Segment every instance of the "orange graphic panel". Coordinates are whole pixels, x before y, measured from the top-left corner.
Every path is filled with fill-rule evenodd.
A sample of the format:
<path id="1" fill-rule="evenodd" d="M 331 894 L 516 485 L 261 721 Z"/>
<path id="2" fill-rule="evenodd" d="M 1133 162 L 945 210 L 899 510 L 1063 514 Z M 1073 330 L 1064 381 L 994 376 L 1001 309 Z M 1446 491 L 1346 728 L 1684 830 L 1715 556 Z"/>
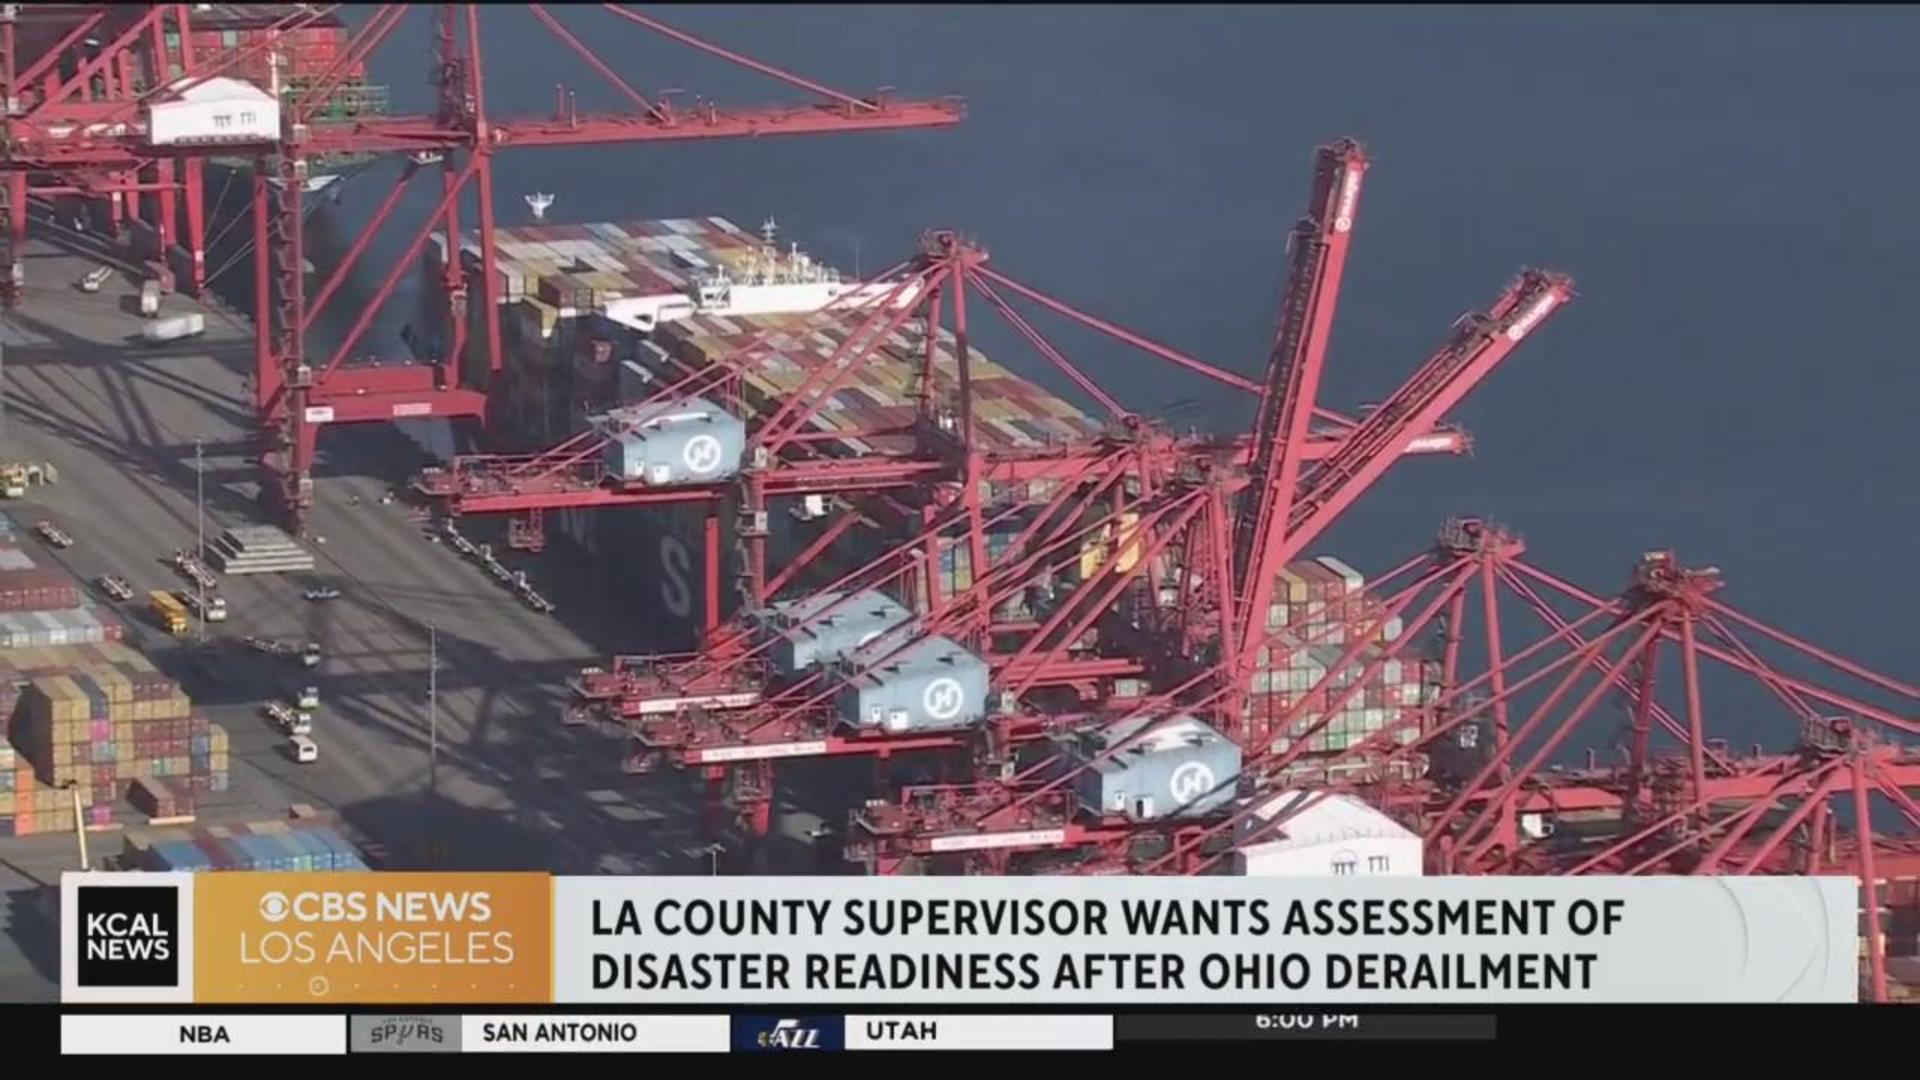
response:
<path id="1" fill-rule="evenodd" d="M 552 973 L 551 884 L 547 875 L 525 873 L 277 873 L 220 872 L 199 875 L 194 882 L 194 1000 L 206 1003 L 443 1003 L 549 1003 Z"/>

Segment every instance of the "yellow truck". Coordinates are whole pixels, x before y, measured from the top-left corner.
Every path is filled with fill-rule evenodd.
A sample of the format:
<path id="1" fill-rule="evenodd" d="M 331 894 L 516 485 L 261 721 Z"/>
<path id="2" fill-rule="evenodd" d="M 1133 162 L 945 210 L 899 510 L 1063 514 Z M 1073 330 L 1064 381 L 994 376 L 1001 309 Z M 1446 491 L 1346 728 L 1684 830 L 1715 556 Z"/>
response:
<path id="1" fill-rule="evenodd" d="M 150 603 L 153 612 L 163 628 L 172 636 L 185 636 L 189 627 L 189 616 L 186 607 L 170 592 L 163 590 L 155 590 L 150 593 Z"/>

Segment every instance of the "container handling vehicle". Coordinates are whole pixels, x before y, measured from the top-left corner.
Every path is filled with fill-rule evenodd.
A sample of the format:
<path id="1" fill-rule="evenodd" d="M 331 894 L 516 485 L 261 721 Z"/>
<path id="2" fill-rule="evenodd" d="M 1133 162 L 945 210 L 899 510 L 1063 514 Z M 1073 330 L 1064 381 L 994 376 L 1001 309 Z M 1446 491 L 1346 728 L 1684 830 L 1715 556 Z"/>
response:
<path id="1" fill-rule="evenodd" d="M 170 560 L 172 566 L 184 576 L 203 588 L 210 590 L 217 588 L 217 580 L 210 570 L 204 566 L 196 555 L 184 549 L 177 549 Z"/>
<path id="2" fill-rule="evenodd" d="M 264 705 L 264 712 L 283 732 L 291 736 L 310 736 L 312 729 L 312 716 L 310 712 L 293 708 L 283 702 L 273 701 Z"/>
<path id="3" fill-rule="evenodd" d="M 24 499 L 31 487 L 55 484 L 58 478 L 57 472 L 52 465 L 43 463 L 8 462 L 0 462 L 0 493 L 9 499 Z"/>
<path id="4" fill-rule="evenodd" d="M 318 666 L 321 658 L 321 651 L 317 642 L 308 642 L 304 646 L 287 640 L 266 638 L 249 635 L 243 638 L 243 643 L 251 650 L 277 657 L 298 658 L 304 667 L 312 668 Z"/>

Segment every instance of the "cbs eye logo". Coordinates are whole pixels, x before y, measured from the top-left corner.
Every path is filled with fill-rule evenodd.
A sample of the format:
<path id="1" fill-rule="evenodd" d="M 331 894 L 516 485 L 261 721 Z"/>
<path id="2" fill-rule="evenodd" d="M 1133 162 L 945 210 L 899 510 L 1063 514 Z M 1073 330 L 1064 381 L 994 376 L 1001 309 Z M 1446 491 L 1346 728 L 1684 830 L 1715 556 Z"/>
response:
<path id="1" fill-rule="evenodd" d="M 259 913 L 262 919 L 270 923 L 278 923 L 285 920 L 291 912 L 291 904 L 284 893 L 276 891 L 264 894 L 259 900 Z"/>

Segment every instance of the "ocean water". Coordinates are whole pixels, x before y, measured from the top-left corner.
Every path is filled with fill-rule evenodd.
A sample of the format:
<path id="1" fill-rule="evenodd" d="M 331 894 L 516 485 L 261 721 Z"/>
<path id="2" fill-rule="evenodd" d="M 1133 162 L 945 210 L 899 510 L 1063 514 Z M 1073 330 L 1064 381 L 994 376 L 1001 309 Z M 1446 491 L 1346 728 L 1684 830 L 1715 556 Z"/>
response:
<path id="1" fill-rule="evenodd" d="M 1615 591 L 1642 550 L 1673 547 L 1687 563 L 1720 567 L 1731 604 L 1880 669 L 1912 678 L 1920 592 L 1912 566 L 1920 515 L 1911 444 L 1920 396 L 1908 293 L 1920 276 L 1920 138 L 1908 114 L 1920 91 L 1920 12 L 1901 8 L 1718 8 L 784 7 L 659 8 L 672 24 L 842 90 L 965 96 L 970 118 L 952 131 L 501 153 L 495 171 L 501 221 L 528 221 L 521 195 L 551 191 L 558 222 L 719 213 L 751 225 L 771 215 L 820 256 L 868 271 L 903 257 L 926 227 L 956 227 L 979 239 L 1003 273 L 1212 363 L 1257 376 L 1273 329 L 1287 226 L 1304 208 L 1312 147 L 1342 134 L 1361 138 L 1373 155 L 1322 400 L 1336 407 L 1381 399 L 1440 343 L 1456 315 L 1490 304 L 1520 267 L 1537 264 L 1573 274 L 1580 295 L 1455 412 L 1475 438 L 1471 458 L 1403 462 L 1341 521 L 1322 545 L 1375 572 L 1422 548 L 1449 514 L 1491 515 L 1527 537 L 1534 562 L 1599 592 Z M 596 8 L 552 9 L 639 90 L 736 104 L 793 102 L 798 91 L 657 38 Z M 495 118 L 546 114 L 562 81 L 585 109 L 621 109 L 625 101 L 522 10 L 482 8 L 487 104 Z M 1252 397 L 1042 317 L 1035 322 L 1129 406 L 1209 428 L 1243 429 Z M 373 65 L 402 110 L 428 107 L 425 11 L 412 13 Z M 374 171 L 351 182 L 326 228 L 345 231 L 393 175 Z M 991 327 L 979 332 L 986 351 L 1066 393 L 1071 386 Z M 341 302 L 350 309 L 405 243 L 390 232 Z M 391 336 L 412 312 L 411 278 L 375 336 Z M 423 182 L 401 212 L 423 213 L 434 197 Z"/>

